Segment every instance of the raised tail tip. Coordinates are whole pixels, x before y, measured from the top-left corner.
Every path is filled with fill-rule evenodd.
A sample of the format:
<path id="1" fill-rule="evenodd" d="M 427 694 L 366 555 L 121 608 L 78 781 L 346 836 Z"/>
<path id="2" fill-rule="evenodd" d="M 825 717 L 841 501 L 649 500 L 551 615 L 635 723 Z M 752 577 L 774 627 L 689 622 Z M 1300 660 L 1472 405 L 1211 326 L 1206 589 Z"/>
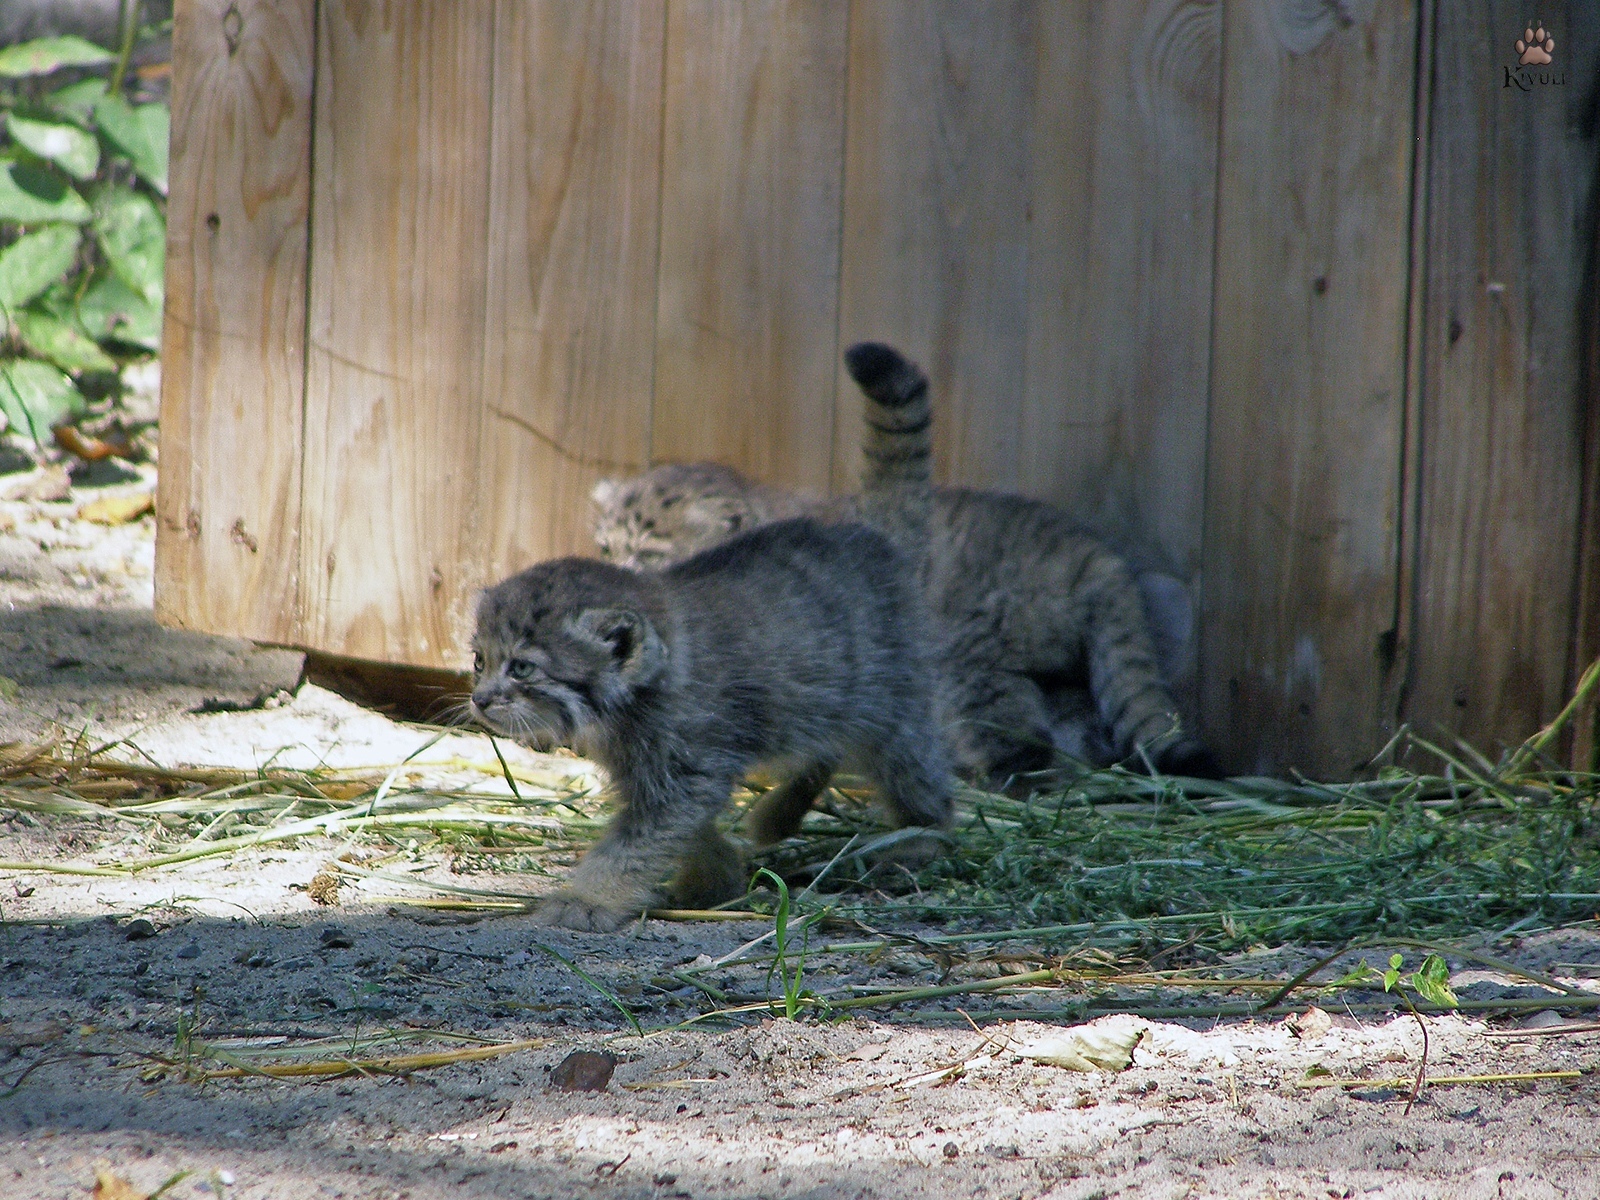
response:
<path id="1" fill-rule="evenodd" d="M 887 407 L 898 407 L 911 403 L 924 393 L 927 383 L 926 377 L 918 367 L 891 346 L 877 342 L 859 342 L 844 350 L 845 365 L 852 379 L 876 402 Z"/>

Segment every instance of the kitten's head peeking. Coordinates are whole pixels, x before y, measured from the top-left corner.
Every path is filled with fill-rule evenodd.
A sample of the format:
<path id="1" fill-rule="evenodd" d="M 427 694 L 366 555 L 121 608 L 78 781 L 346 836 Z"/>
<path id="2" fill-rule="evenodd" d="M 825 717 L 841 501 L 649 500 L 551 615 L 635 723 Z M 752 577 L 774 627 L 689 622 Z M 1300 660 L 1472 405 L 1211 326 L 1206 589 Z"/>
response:
<path id="1" fill-rule="evenodd" d="M 631 480 L 601 480 L 591 492 L 594 537 L 604 559 L 623 566 L 649 570 L 661 569 L 759 524 L 750 483 L 737 471 L 713 462 L 663 465 Z"/>
<path id="2" fill-rule="evenodd" d="M 591 560 L 568 558 L 541 564 L 489 588 L 480 598 L 474 640 L 474 684 L 470 703 L 473 716 L 488 728 L 541 749 L 590 742 L 607 724 L 661 678 L 668 661 L 668 648 L 659 631 L 660 602 L 656 583 L 627 570 Z"/>

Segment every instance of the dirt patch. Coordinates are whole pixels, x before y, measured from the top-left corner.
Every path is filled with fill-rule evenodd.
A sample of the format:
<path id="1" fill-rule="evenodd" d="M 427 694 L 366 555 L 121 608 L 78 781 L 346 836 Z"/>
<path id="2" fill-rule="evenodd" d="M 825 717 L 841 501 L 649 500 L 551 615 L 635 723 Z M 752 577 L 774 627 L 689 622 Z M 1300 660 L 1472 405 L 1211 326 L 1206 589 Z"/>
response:
<path id="1" fill-rule="evenodd" d="M 1326 1018 L 1219 1021 L 1175 988 L 1170 1015 L 1098 1019 L 1139 1037 L 1126 1071 L 1079 1073 L 1021 1058 L 1017 1049 L 1118 998 L 1110 987 L 1005 987 L 829 1020 L 787 1020 L 750 1012 L 687 1025 L 707 1009 L 780 991 L 765 961 L 742 963 L 741 947 L 772 934 L 772 921 L 641 921 L 615 936 L 540 929 L 528 918 L 417 907 L 452 885 L 535 897 L 554 883 L 518 858 L 438 845 L 376 849 L 350 834 L 314 836 L 133 874 L 61 874 L 146 853 L 116 817 L 42 817 L 6 807 L 0 795 L 0 860 L 23 865 L 0 868 L 0 1196 L 87 1197 L 99 1165 L 147 1192 L 184 1170 L 168 1196 L 255 1197 L 1061 1197 L 1595 1197 L 1600 1187 L 1593 1130 L 1600 1113 L 1600 1036 L 1534 970 L 1575 991 L 1600 987 L 1600 939 L 1589 926 L 1492 944 L 1503 966 L 1453 957 L 1453 983 L 1466 1002 L 1520 1008 L 1510 1037 L 1506 1013 L 1426 1017 L 1430 1077 L 1516 1075 L 1513 1081 L 1429 1087 L 1405 1110 L 1424 1045 L 1417 1020 L 1329 1008 Z M 313 685 L 294 686 L 297 658 L 153 629 L 148 610 L 149 523 L 86 528 L 67 503 L 6 506 L 12 529 L 0 536 L 0 671 L 16 688 L 0 710 L 0 741 L 34 735 L 57 719 L 99 741 L 128 737 L 145 760 L 168 765 L 394 767 L 438 732 L 392 721 Z M 804 967 L 798 986 L 836 995 L 974 982 L 974 968 L 918 944 L 941 931 L 918 926 L 876 949 L 873 930 L 828 928 L 786 965 Z M 374 1067 L 339 1078 L 285 1080 L 249 1075 L 262 1062 L 381 1061 L 516 1042 L 533 1043 L 497 1057 L 408 1070 Z M 494 786 L 497 763 L 485 738 L 460 732 L 433 744 L 416 760 L 439 787 Z M 550 1069 L 575 1050 L 609 1050 L 619 1061 L 604 1092 L 569 1092 L 550 1086 Z M 1256 952 L 1232 964 L 1242 976 L 1291 975 L 1317 957 L 1303 948 Z M 511 749 L 512 768 L 583 781 L 588 764 Z M 1365 1081 L 1354 1087 L 1307 1087 L 1308 1076 Z"/>

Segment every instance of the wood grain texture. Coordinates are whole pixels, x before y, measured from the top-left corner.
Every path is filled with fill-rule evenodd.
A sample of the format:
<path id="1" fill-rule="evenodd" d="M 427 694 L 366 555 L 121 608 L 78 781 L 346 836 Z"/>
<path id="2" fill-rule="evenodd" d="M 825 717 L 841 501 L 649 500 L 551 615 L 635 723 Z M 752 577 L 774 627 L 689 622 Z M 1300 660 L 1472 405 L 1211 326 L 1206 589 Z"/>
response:
<path id="1" fill-rule="evenodd" d="M 163 360 L 162 457 L 157 505 L 156 607 L 159 619 L 170 625 L 278 642 L 293 641 L 299 505 L 313 72 L 313 0 L 282 3 L 181 0 L 175 9 L 173 113 Z"/>
<path id="2" fill-rule="evenodd" d="M 769 482 L 824 488 L 829 484 L 836 343 L 845 46 L 848 6 L 836 0 L 677 0 L 669 6 L 663 123 L 662 223 L 651 457 L 659 461 L 710 458 L 732 463 Z"/>
<path id="3" fill-rule="evenodd" d="M 1027 335 L 1029 160 L 1034 101 L 1036 5 L 1018 0 L 882 0 L 854 5 L 851 12 L 840 325 L 842 346 L 865 339 L 888 341 L 918 360 L 930 376 L 935 409 L 935 473 L 940 480 L 1011 488 L 1017 484 Z M 861 397 L 840 366 L 832 483 L 837 491 L 855 490 L 860 473 Z"/>
<path id="4" fill-rule="evenodd" d="M 1592 284 L 1597 139 L 1594 123 L 1600 44 L 1600 14 L 1591 3 L 1555 4 L 1536 14 L 1557 39 L 1554 64 L 1526 72 L 1529 87 L 1507 86 L 1502 73 L 1517 68 L 1514 46 L 1529 13 L 1508 2 L 1442 5 L 1438 19 L 1427 255 L 1415 637 L 1403 713 L 1425 731 L 1456 733 L 1490 754 L 1524 740 L 1560 709 L 1575 678 L 1572 657 L 1579 512 L 1584 468 L 1583 294 Z"/>
<path id="5" fill-rule="evenodd" d="M 472 593 L 483 583 L 476 498 L 480 472 L 492 22 L 475 6 L 328 1 L 320 5 L 301 573 L 301 642 L 330 653 L 432 666 L 460 667 L 470 635 Z"/>
<path id="6" fill-rule="evenodd" d="M 1378 749 L 1393 714 L 1383 713 L 1382 651 L 1393 639 L 1404 379 L 1415 12 L 1409 4 L 1381 5 L 1368 19 L 1342 24 L 1334 10 L 1268 0 L 1227 7 L 1224 37 L 1224 84 L 1201 638 L 1204 731 L 1235 770 L 1343 774 Z M 1360 121 L 1333 118 L 1360 111 Z"/>
<path id="7" fill-rule="evenodd" d="M 1595 202 L 1590 205 L 1587 231 L 1579 231 L 1577 253 L 1585 259 L 1583 275 L 1587 282 L 1579 296 L 1580 358 L 1583 376 L 1583 395 L 1587 410 L 1584 450 L 1584 479 L 1580 507 L 1574 646 L 1570 677 L 1577 681 L 1589 664 L 1600 658 L 1600 213 Z M 1590 771 L 1600 770 L 1600 705 L 1592 700 L 1574 719 L 1569 763 L 1577 770 Z"/>
<path id="8" fill-rule="evenodd" d="M 1031 170 L 1028 333 L 1018 482 L 1022 490 L 1055 500 L 1103 528 L 1157 545 L 1177 573 L 1197 585 L 1201 542 L 1221 54 L 1221 7 L 1210 0 L 1155 0 L 1140 5 L 1050 4 L 1041 6 L 1037 45 L 1037 98 Z"/>
<path id="9" fill-rule="evenodd" d="M 590 552 L 588 493 L 600 476 L 636 474 L 650 463 L 660 192 L 660 139 L 665 2 L 503 0 L 498 8 L 491 166 L 485 369 L 485 504 L 490 578 L 499 578 L 546 557 Z"/>

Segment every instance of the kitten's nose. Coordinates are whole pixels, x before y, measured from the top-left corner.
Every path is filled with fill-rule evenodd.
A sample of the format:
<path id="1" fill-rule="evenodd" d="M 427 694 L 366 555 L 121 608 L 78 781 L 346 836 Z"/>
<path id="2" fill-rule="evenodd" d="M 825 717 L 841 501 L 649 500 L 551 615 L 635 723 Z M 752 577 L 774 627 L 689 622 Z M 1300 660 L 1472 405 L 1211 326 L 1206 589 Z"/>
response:
<path id="1" fill-rule="evenodd" d="M 493 699 L 492 690 L 485 687 L 476 689 L 472 692 L 471 701 L 476 714 L 481 715 L 482 711 L 487 708 Z"/>

